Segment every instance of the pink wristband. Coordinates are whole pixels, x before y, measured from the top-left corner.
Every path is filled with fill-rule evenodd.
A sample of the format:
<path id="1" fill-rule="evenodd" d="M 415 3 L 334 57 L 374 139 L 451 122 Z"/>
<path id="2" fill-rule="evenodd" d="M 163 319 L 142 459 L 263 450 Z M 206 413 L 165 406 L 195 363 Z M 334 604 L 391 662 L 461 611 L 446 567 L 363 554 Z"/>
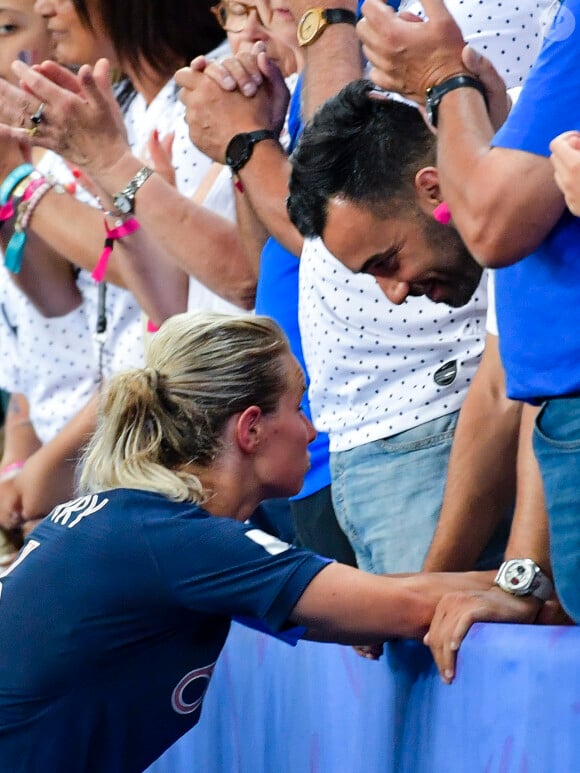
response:
<path id="1" fill-rule="evenodd" d="M 115 241 L 133 233 L 140 228 L 140 222 L 135 218 L 131 218 L 111 230 L 105 219 L 104 223 L 106 232 L 106 237 L 103 250 L 95 267 L 91 275 L 96 282 L 102 282 L 105 276 L 108 263 Z"/>
<path id="2" fill-rule="evenodd" d="M 0 470 L 0 483 L 11 479 L 15 477 L 19 474 L 25 463 L 24 461 L 17 461 L 7 465 Z"/>

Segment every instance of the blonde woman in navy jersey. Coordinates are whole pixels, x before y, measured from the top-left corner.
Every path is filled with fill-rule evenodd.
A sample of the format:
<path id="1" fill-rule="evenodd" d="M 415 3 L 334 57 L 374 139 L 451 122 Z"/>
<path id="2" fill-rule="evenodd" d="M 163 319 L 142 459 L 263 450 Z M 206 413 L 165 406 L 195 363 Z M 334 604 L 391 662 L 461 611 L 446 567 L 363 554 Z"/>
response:
<path id="1" fill-rule="evenodd" d="M 36 530 L 0 583 L 0 756 L 3 773 L 89 772 L 126 773 L 143 770 L 199 720 L 204 695 L 233 617 L 241 617 L 275 635 L 347 643 L 380 641 L 392 636 L 423 636 L 440 596 L 461 587 L 484 588 L 490 581 L 489 574 L 377 577 L 280 542 L 245 522 L 263 498 L 296 494 L 308 467 L 308 445 L 316 433 L 300 409 L 305 379 L 279 326 L 267 317 L 184 314 L 166 321 L 150 345 L 146 367 L 115 376 L 103 399 L 99 426 L 86 458 L 82 497 L 57 507 Z"/>

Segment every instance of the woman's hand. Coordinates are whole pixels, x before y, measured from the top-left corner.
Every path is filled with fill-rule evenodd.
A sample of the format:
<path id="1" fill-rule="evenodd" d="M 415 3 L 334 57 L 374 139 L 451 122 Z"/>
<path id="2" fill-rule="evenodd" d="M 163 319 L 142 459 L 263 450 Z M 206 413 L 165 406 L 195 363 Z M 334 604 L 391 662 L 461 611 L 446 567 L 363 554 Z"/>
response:
<path id="1" fill-rule="evenodd" d="M 93 67 L 84 64 L 76 75 L 51 60 L 30 68 L 21 61 L 15 61 L 11 67 L 20 80 L 21 89 L 0 80 L 0 121 L 12 127 L 12 137 L 53 150 L 73 164 L 82 168 L 97 181 L 102 173 L 115 164 L 129 148 L 122 116 L 111 87 L 109 62 L 103 58 Z M 39 110 L 41 104 L 40 118 L 35 126 L 30 117 Z"/>
<path id="2" fill-rule="evenodd" d="M 454 679 L 457 653 L 472 624 L 476 622 L 505 622 L 534 623 L 541 606 L 540 602 L 532 596 L 524 597 L 513 596 L 498 588 L 493 587 L 486 590 L 477 591 L 463 591 L 446 594 L 441 599 L 437 606 L 428 632 L 424 638 L 424 642 L 431 650 L 442 679 L 447 685 Z"/>

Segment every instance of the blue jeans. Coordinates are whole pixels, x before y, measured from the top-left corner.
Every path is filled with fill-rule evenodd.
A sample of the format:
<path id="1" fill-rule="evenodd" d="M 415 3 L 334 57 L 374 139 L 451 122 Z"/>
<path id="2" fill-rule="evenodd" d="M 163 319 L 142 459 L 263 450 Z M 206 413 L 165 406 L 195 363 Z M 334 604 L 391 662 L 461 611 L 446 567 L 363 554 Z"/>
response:
<path id="1" fill-rule="evenodd" d="M 439 515 L 446 478 L 448 461 L 458 414 L 454 412 L 388 438 L 378 440 L 349 450 L 331 454 L 332 495 L 338 522 L 353 546 L 359 568 L 377 574 L 419 571 L 429 548 Z"/>
<path id="2" fill-rule="evenodd" d="M 541 470 L 549 522 L 551 559 L 556 588 L 563 606 L 576 623 L 580 622 L 580 397 L 548 399 L 537 418 L 533 441 L 534 452 Z"/>

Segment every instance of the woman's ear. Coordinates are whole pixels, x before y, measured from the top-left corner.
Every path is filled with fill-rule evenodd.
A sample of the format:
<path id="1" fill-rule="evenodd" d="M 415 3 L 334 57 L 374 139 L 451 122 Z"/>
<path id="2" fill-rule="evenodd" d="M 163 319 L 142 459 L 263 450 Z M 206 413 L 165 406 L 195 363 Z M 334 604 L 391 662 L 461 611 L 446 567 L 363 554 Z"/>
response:
<path id="1" fill-rule="evenodd" d="M 243 452 L 251 454 L 255 451 L 261 441 L 262 429 L 262 411 L 258 406 L 252 405 L 238 415 L 235 426 L 235 434 L 238 445 Z"/>

